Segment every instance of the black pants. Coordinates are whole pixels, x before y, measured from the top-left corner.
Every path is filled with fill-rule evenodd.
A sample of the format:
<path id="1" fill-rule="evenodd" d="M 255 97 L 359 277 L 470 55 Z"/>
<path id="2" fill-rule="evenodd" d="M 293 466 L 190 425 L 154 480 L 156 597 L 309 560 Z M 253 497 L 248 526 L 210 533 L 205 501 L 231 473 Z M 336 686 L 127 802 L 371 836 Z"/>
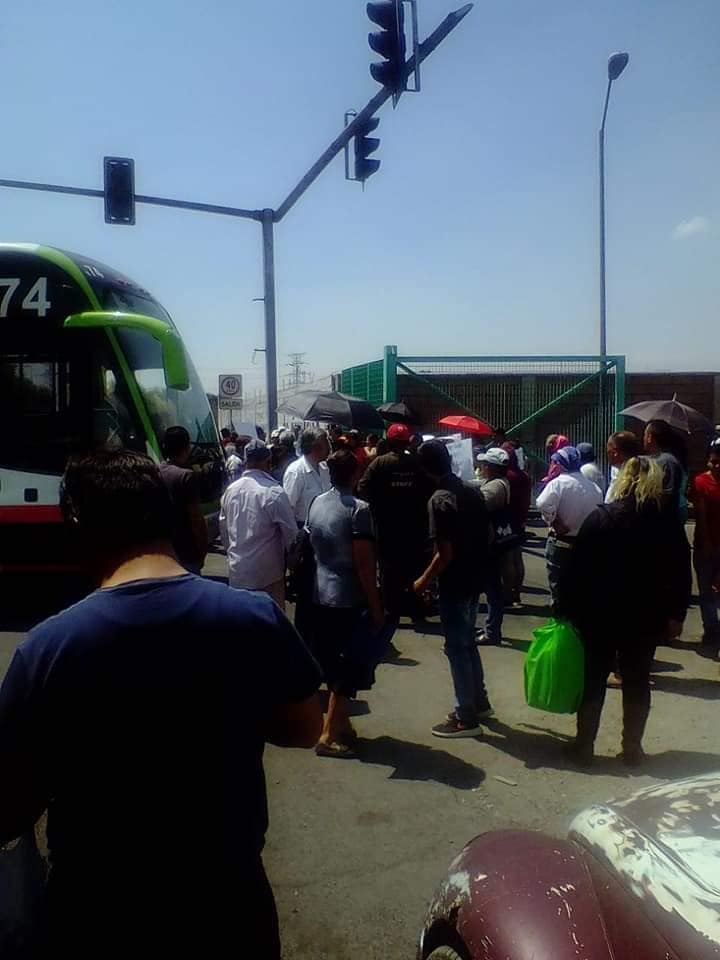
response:
<path id="1" fill-rule="evenodd" d="M 381 549 L 379 553 L 380 579 L 381 594 L 385 609 L 391 618 L 397 621 L 403 615 L 408 615 L 414 620 L 421 618 L 424 614 L 423 602 L 413 591 L 413 583 L 424 571 L 427 565 L 427 555 L 422 546 L 411 544 L 403 554 Z"/>
<path id="2" fill-rule="evenodd" d="M 631 644 L 618 648 L 599 641 L 585 640 L 585 686 L 582 704 L 578 713 L 578 726 L 577 739 L 582 746 L 591 748 L 596 738 L 606 694 L 607 682 L 610 673 L 618 669 L 622 677 L 623 719 L 623 749 L 629 751 L 636 750 L 640 747 L 651 703 L 650 674 L 656 647 L 656 639 L 636 638 Z"/>
<path id="3" fill-rule="evenodd" d="M 505 603 L 508 604 L 519 601 L 525 577 L 525 567 L 522 549 L 522 545 L 518 544 L 517 546 L 507 550 L 501 555 L 501 570 Z"/>
<path id="4" fill-rule="evenodd" d="M 629 701 L 650 707 L 650 673 L 655 653 L 656 645 L 655 640 L 637 640 L 635 645 L 617 649 L 611 646 L 596 646 L 589 642 L 585 648 L 585 690 L 583 700 L 604 703 L 608 676 L 617 669 L 622 676 L 623 704 Z"/>

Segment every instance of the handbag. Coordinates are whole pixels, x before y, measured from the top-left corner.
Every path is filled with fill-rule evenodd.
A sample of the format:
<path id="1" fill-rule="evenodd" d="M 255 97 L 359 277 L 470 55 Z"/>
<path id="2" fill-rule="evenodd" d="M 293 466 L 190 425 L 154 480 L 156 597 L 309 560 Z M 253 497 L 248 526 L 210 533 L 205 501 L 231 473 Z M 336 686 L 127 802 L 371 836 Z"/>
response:
<path id="1" fill-rule="evenodd" d="M 316 570 L 315 556 L 311 540 L 309 522 L 310 512 L 316 498 L 313 498 L 308 507 L 308 512 L 305 524 L 300 529 L 294 542 L 288 551 L 286 563 L 290 577 L 290 592 L 299 599 L 310 599 L 312 595 Z"/>
<path id="2" fill-rule="evenodd" d="M 513 530 L 510 506 L 510 489 L 508 481 L 504 481 L 506 492 L 506 505 L 490 514 L 490 520 L 495 534 L 490 549 L 495 555 L 503 553 L 521 544 L 521 536 Z"/>
<path id="3" fill-rule="evenodd" d="M 544 626 L 533 631 L 534 638 L 527 653 L 524 666 L 525 698 L 529 706 L 549 712 L 564 714 L 576 713 L 582 700 L 584 689 L 584 648 L 578 633 L 569 621 L 561 619 L 550 619 Z"/>

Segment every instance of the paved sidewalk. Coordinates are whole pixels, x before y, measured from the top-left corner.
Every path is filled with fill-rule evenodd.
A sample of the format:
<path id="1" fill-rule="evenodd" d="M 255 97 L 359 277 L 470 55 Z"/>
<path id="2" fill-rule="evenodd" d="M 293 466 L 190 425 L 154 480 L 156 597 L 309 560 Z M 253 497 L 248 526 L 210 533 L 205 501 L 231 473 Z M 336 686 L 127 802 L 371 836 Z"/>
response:
<path id="1" fill-rule="evenodd" d="M 536 712 L 524 705 L 523 656 L 533 629 L 545 620 L 547 596 L 540 544 L 528 554 L 527 608 L 506 618 L 507 646 L 482 650 L 488 686 L 497 715 L 483 739 L 447 741 L 431 737 L 430 728 L 451 707 L 451 688 L 440 636 L 403 630 L 395 637 L 402 658 L 379 668 L 377 686 L 361 701 L 355 722 L 362 738 L 359 760 L 319 759 L 309 752 L 268 749 L 266 759 L 271 816 L 266 859 L 279 905 L 286 960 L 399 960 L 413 957 L 425 906 L 454 854 L 478 832 L 519 826 L 563 835 L 573 814 L 591 802 L 625 794 L 655 781 L 720 768 L 715 745 L 719 695 L 718 664 L 698 656 L 696 645 L 659 649 L 654 703 L 645 744 L 652 757 L 640 776 L 633 776 L 614 758 L 620 743 L 620 691 L 610 689 L 598 744 L 600 759 L 589 772 L 569 768 L 560 752 L 562 741 L 573 734 L 574 718 Z M 697 608 L 691 609 L 685 638 L 697 640 L 700 632 Z"/>

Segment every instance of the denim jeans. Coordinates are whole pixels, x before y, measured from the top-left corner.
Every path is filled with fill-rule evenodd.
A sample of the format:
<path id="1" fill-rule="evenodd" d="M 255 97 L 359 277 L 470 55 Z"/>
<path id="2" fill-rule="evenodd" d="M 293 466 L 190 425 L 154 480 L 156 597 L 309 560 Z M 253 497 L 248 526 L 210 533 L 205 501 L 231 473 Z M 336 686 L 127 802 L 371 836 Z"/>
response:
<path id="1" fill-rule="evenodd" d="M 693 560 L 698 583 L 700 607 L 705 638 L 720 640 L 720 623 L 718 619 L 718 605 L 719 595 L 713 592 L 712 585 L 720 580 L 720 552 L 702 553 L 695 551 Z"/>
<path id="2" fill-rule="evenodd" d="M 505 601 L 503 584 L 500 565 L 501 557 L 494 557 L 490 562 L 487 573 L 486 585 L 487 611 L 485 626 L 485 632 L 488 639 L 493 642 L 501 640 Z"/>
<path id="3" fill-rule="evenodd" d="M 485 687 L 483 667 L 475 640 L 475 629 L 479 604 L 479 592 L 468 595 L 459 595 L 445 591 L 441 587 L 439 601 L 440 617 L 445 640 L 444 651 L 448 659 L 454 689 L 457 715 L 462 722 L 472 726 L 477 723 L 479 711 L 486 710 L 489 706 L 488 695 Z"/>
<path id="4" fill-rule="evenodd" d="M 547 541 L 545 554 L 548 580 L 551 596 L 551 600 L 553 605 L 557 604 L 558 585 L 565 567 L 571 560 L 573 551 L 571 546 L 563 543 L 558 544 L 554 537 L 548 537 Z"/>

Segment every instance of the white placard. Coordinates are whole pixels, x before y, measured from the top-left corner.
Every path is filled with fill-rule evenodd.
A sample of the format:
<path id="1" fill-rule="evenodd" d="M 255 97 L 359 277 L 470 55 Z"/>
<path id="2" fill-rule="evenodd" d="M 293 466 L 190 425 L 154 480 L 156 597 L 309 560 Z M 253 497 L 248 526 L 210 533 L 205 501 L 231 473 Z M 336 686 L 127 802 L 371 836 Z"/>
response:
<path id="1" fill-rule="evenodd" d="M 218 401 L 219 409 L 230 410 L 242 410 L 243 404 L 243 387 L 241 374 L 225 374 L 219 376 Z"/>
<path id="2" fill-rule="evenodd" d="M 474 480 L 474 475 L 472 441 L 469 439 L 454 439 L 446 445 L 452 460 L 452 470 L 455 475 L 468 482 Z"/>

